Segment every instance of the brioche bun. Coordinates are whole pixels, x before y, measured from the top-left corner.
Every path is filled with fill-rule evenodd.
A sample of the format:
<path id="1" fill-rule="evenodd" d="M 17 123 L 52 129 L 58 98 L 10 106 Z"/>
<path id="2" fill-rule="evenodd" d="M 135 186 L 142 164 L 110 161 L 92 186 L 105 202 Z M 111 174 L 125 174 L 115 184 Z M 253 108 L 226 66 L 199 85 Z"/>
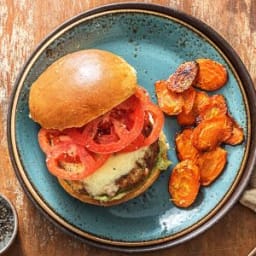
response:
<path id="1" fill-rule="evenodd" d="M 107 51 L 95 49 L 76 51 L 59 59 L 48 67 L 31 86 L 29 97 L 29 106 L 31 118 L 45 128 L 62 130 L 66 128 L 77 127 L 81 127 L 90 121 L 107 112 L 131 96 L 135 92 L 137 85 L 137 79 L 135 69 L 119 56 Z"/>

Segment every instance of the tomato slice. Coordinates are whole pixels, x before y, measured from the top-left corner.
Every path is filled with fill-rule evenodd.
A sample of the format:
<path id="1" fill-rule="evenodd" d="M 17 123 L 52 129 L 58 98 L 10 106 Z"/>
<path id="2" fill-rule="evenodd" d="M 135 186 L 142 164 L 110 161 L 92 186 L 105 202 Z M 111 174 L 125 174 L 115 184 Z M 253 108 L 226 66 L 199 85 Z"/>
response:
<path id="1" fill-rule="evenodd" d="M 147 135 L 144 141 L 144 145 L 142 146 L 147 146 L 151 144 L 157 140 L 162 129 L 164 124 L 164 117 L 163 113 L 158 106 L 157 106 L 153 104 L 148 104 L 145 108 L 146 112 L 151 116 L 149 117 L 153 119 L 152 130 L 148 137 Z"/>
<path id="2" fill-rule="evenodd" d="M 109 155 L 97 155 L 86 150 L 85 147 L 72 143 L 61 143 L 54 147 L 51 153 L 47 155 L 46 163 L 49 171 L 54 175 L 60 178 L 70 180 L 79 180 L 84 178 L 88 176 L 98 169 L 108 159 Z"/>
<path id="3" fill-rule="evenodd" d="M 164 118 L 162 111 L 150 101 L 150 97 L 147 91 L 143 88 L 139 87 L 135 94 L 109 112 L 105 114 L 81 128 L 70 128 L 62 131 L 42 129 L 39 133 L 39 142 L 42 149 L 46 154 L 51 153 L 58 144 L 65 142 L 74 144 L 85 147 L 90 151 L 95 153 L 107 155 L 111 153 L 117 152 L 127 147 L 126 151 L 133 151 L 140 147 L 149 145 L 156 141 L 163 126 Z"/>
<path id="4" fill-rule="evenodd" d="M 60 178 L 71 180 L 76 180 L 81 179 L 88 175 L 92 172 L 93 161 L 93 157 L 81 146 L 75 144 L 69 143 L 63 143 L 56 146 L 52 152 L 52 153 L 47 155 L 46 163 L 49 171 L 54 175 Z"/>
<path id="5" fill-rule="evenodd" d="M 146 146 L 150 145 L 156 141 L 159 137 L 159 135 L 163 127 L 164 123 L 164 117 L 163 113 L 159 107 L 150 102 L 149 101 L 146 105 L 144 102 L 145 115 L 144 120 L 144 124 L 143 129 L 140 135 L 129 145 L 125 148 L 124 147 L 123 152 L 129 152 L 134 151 L 144 146 Z"/>
<path id="6" fill-rule="evenodd" d="M 94 170 L 96 170 L 102 166 L 108 159 L 111 155 L 112 154 L 98 154 L 91 152 L 90 153 L 94 160 L 93 169 Z"/>
<path id="7" fill-rule="evenodd" d="M 47 154 L 51 152 L 55 146 L 61 143 L 66 142 L 72 142 L 72 140 L 70 136 L 58 130 L 52 129 L 48 129 L 42 128 L 39 130 L 38 137 L 39 145 L 43 152 Z"/>
<path id="8" fill-rule="evenodd" d="M 134 95 L 122 103 L 106 114 L 92 121 L 86 125 L 83 131 L 83 135 L 85 139 L 87 149 L 91 151 L 96 153 L 107 154 L 120 151 L 128 145 L 138 137 L 142 130 L 144 122 L 144 113 L 142 103 L 140 99 Z"/>
<path id="9" fill-rule="evenodd" d="M 144 103 L 150 102 L 150 96 L 146 89 L 143 89 L 145 88 L 139 86 L 136 91 L 135 94 L 136 97 L 138 98 Z"/>
<path id="10" fill-rule="evenodd" d="M 74 143 L 80 145 L 84 146 L 85 144 L 85 139 L 82 133 L 83 129 L 83 127 L 81 128 L 68 128 L 63 131 L 63 133 L 70 137 Z"/>

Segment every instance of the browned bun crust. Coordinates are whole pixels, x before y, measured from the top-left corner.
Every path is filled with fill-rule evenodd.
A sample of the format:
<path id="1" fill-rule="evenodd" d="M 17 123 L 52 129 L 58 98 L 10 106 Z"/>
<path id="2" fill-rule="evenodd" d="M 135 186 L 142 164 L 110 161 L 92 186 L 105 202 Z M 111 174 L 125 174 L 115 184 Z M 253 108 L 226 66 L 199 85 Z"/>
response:
<path id="1" fill-rule="evenodd" d="M 66 128 L 75 127 L 81 127 L 90 121 L 107 112 L 128 98 L 135 92 L 137 84 L 137 79 L 135 70 L 122 58 L 110 52 L 96 49 L 89 49 L 76 52 L 67 55 L 59 59 L 46 69 L 31 86 L 29 97 L 29 106 L 31 118 L 45 128 L 50 128 L 62 130 Z"/>
<path id="2" fill-rule="evenodd" d="M 140 195 L 144 192 L 156 181 L 159 176 L 161 171 L 157 170 L 159 169 L 154 169 L 153 171 L 152 169 L 150 176 L 146 179 L 144 183 L 136 187 L 132 190 L 126 192 L 123 196 L 119 198 L 115 198 L 115 197 L 109 200 L 103 201 L 93 198 L 88 195 L 82 194 L 76 191 L 72 188 L 69 183 L 62 179 L 58 179 L 58 180 L 60 184 L 64 189 L 67 193 L 85 203 L 87 203 L 100 206 L 111 206 L 119 204 L 125 202 L 134 198 Z"/>

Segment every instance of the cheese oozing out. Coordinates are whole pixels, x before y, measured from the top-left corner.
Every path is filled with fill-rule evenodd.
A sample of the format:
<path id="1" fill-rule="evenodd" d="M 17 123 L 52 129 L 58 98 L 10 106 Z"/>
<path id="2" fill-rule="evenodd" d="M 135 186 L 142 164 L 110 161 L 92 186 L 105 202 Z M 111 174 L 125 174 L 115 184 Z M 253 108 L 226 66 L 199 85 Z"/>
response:
<path id="1" fill-rule="evenodd" d="M 95 172 L 89 176 L 82 180 L 83 185 L 88 193 L 94 197 L 99 196 L 105 194 L 109 195 L 113 194 L 118 190 L 118 186 L 114 182 L 124 175 L 128 174 L 135 166 L 137 161 L 139 161 L 143 158 L 149 147 L 143 147 L 133 152 L 123 153 L 116 154 L 112 156 Z"/>

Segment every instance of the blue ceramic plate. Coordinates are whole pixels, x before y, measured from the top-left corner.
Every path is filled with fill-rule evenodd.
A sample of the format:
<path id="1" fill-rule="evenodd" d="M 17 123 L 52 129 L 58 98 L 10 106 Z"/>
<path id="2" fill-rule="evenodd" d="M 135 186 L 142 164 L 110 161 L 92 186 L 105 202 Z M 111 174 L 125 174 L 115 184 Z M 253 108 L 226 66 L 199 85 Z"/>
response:
<path id="1" fill-rule="evenodd" d="M 31 199 L 46 216 L 59 227 L 69 233 L 91 244 L 105 248 L 124 251 L 142 251 L 153 250 L 172 246 L 190 239 L 208 228 L 227 212 L 236 201 L 246 185 L 254 163 L 255 145 L 255 133 L 251 133 L 255 128 L 255 104 L 256 100 L 252 82 L 245 68 L 234 51 L 219 35 L 206 25 L 192 17 L 176 11 L 159 6 L 142 4 L 121 4 L 102 7 L 82 14 L 68 21 L 59 27 L 42 42 L 29 59 L 18 77 L 10 105 L 8 128 L 8 134 L 10 154 L 18 179 Z M 168 179 L 171 172 L 171 168 L 162 174 L 158 180 L 146 193 L 135 199 L 121 205 L 107 208 L 87 205 L 69 196 L 58 184 L 55 177 L 51 176 L 45 167 L 45 157 L 39 148 L 37 138 L 39 126 L 29 118 L 28 103 L 28 95 L 31 84 L 50 64 L 65 54 L 87 48 L 97 48 L 111 51 L 123 57 L 138 71 L 138 82 L 148 90 L 155 102 L 154 85 L 155 80 L 167 78 L 182 62 L 199 58 L 213 58 L 227 67 L 229 78 L 228 84 L 218 92 L 225 96 L 232 116 L 241 124 L 245 133 L 245 139 L 242 144 L 234 147 L 228 146 L 224 147 L 228 152 L 228 163 L 223 174 L 210 186 L 201 189 L 195 204 L 187 209 L 180 209 L 174 206 L 170 200 L 167 189 Z M 165 131 L 170 145 L 169 156 L 174 166 L 177 162 L 174 146 L 174 136 L 180 129 L 175 119 L 166 117 L 165 124 Z"/>

